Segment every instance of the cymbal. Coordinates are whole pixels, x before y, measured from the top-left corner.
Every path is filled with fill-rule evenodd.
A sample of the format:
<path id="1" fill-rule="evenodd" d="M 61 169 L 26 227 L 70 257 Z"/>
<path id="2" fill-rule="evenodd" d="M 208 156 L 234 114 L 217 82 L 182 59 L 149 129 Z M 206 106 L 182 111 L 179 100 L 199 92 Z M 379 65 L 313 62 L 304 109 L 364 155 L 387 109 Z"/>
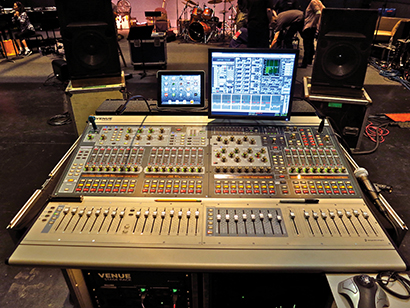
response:
<path id="1" fill-rule="evenodd" d="M 222 2 L 222 0 L 211 0 L 207 2 L 210 4 L 217 4 Z"/>
<path id="2" fill-rule="evenodd" d="M 200 4 L 193 2 L 195 1 L 189 0 L 185 0 L 187 1 L 182 1 L 183 4 L 191 4 L 195 6 L 198 6 Z"/>

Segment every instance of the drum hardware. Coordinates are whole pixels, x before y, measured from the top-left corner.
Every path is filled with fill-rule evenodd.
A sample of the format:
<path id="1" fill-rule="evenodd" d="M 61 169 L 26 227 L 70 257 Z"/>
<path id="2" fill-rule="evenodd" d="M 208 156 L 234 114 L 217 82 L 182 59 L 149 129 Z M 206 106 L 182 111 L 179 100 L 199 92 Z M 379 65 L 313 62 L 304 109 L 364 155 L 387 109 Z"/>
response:
<path id="1" fill-rule="evenodd" d="M 191 0 L 181 1 L 185 5 L 178 19 L 178 37 L 182 37 L 185 41 L 188 41 L 189 37 L 188 28 L 190 21 L 189 19 L 188 21 L 188 8 L 192 8 L 192 5 L 197 6 L 198 4 Z M 184 17 L 184 18 L 181 17 L 185 16 Z"/>
<path id="2" fill-rule="evenodd" d="M 409 80 L 410 58 L 410 39 L 398 39 L 397 44 L 394 49 L 394 53 L 392 58 L 391 63 L 392 68 L 399 70 L 401 74 L 402 72 L 404 80 Z"/>
<path id="3" fill-rule="evenodd" d="M 193 2 L 195 1 L 189 0 L 185 0 L 187 1 L 182 1 L 183 4 L 197 6 L 200 4 L 198 3 Z"/>
<path id="4" fill-rule="evenodd" d="M 179 30 L 179 37 L 182 37 L 186 41 L 190 40 L 196 42 L 208 43 L 212 39 L 220 40 L 221 38 L 225 39 L 227 29 L 225 27 L 232 27 L 232 25 L 227 25 L 226 15 L 230 10 L 234 8 L 232 4 L 232 0 L 211 0 L 207 3 L 213 5 L 213 8 L 209 7 L 204 4 L 203 7 L 191 0 L 184 0 L 182 2 L 185 6 L 178 20 Z M 216 10 L 215 9 L 216 4 L 222 3 L 224 1 L 224 9 L 221 13 L 223 14 L 223 23 L 215 14 Z M 182 16 L 188 14 L 189 9 L 192 9 L 189 18 L 182 19 Z M 226 11 L 226 3 L 230 3 L 231 7 Z M 235 31 L 230 28 L 230 32 L 232 33 Z"/>

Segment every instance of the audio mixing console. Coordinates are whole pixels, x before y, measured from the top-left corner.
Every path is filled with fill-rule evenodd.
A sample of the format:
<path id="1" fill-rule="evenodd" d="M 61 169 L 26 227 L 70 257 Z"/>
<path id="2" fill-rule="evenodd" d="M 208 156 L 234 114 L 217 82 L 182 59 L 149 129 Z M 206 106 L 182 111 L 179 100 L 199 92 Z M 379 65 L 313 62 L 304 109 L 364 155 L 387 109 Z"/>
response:
<path id="1" fill-rule="evenodd" d="M 260 198 L 272 197 L 287 198 L 329 198 L 333 197 L 354 198 L 361 197 L 356 185 L 348 169 L 329 126 L 319 133 L 317 126 L 311 125 L 209 125 L 152 125 L 140 126 L 134 125 L 102 125 L 96 132 L 90 127 L 83 136 L 80 146 L 54 196 L 104 196 L 182 197 L 193 196 L 197 197 Z"/>
<path id="2" fill-rule="evenodd" d="M 81 137 L 79 144 L 49 203 L 9 260 L 9 264 L 54 265 L 77 268 L 96 267 L 177 270 L 290 270 L 338 272 L 392 270 L 405 270 L 405 264 L 364 201 L 357 183 L 330 126 L 326 125 L 320 133 L 317 119 L 294 117 L 291 122 L 276 122 L 212 121 L 205 117 L 150 117 L 141 125 L 142 117 L 122 117 L 96 117 L 97 131 L 90 125 Z"/>

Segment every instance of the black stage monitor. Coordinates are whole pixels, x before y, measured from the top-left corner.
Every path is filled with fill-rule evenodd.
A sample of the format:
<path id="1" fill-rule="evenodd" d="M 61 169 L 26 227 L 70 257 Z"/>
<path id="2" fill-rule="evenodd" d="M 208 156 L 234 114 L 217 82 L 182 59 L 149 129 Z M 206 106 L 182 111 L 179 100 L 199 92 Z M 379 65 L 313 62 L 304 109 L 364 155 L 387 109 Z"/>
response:
<path id="1" fill-rule="evenodd" d="M 208 96 L 209 118 L 254 118 L 280 120 L 289 120 L 290 116 L 298 59 L 298 50 L 270 49 L 226 49 L 209 49 L 208 79 L 209 92 Z"/>
<path id="2" fill-rule="evenodd" d="M 158 89 L 158 94 L 157 98 L 158 102 L 158 107 L 205 107 L 205 72 L 192 70 L 184 71 L 168 71 L 158 71 L 157 75 Z"/>

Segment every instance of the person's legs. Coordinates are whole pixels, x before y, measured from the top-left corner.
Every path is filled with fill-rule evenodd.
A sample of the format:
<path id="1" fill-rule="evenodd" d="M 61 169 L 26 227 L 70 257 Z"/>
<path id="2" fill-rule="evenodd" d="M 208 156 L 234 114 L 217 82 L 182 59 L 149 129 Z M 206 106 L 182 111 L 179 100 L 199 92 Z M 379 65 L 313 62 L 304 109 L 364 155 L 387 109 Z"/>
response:
<path id="1" fill-rule="evenodd" d="M 310 64 L 312 64 L 314 53 L 314 37 L 316 32 L 316 28 L 306 28 L 302 33 L 303 42 L 304 50 L 304 55 L 302 63 L 302 66 L 306 66 Z"/>

